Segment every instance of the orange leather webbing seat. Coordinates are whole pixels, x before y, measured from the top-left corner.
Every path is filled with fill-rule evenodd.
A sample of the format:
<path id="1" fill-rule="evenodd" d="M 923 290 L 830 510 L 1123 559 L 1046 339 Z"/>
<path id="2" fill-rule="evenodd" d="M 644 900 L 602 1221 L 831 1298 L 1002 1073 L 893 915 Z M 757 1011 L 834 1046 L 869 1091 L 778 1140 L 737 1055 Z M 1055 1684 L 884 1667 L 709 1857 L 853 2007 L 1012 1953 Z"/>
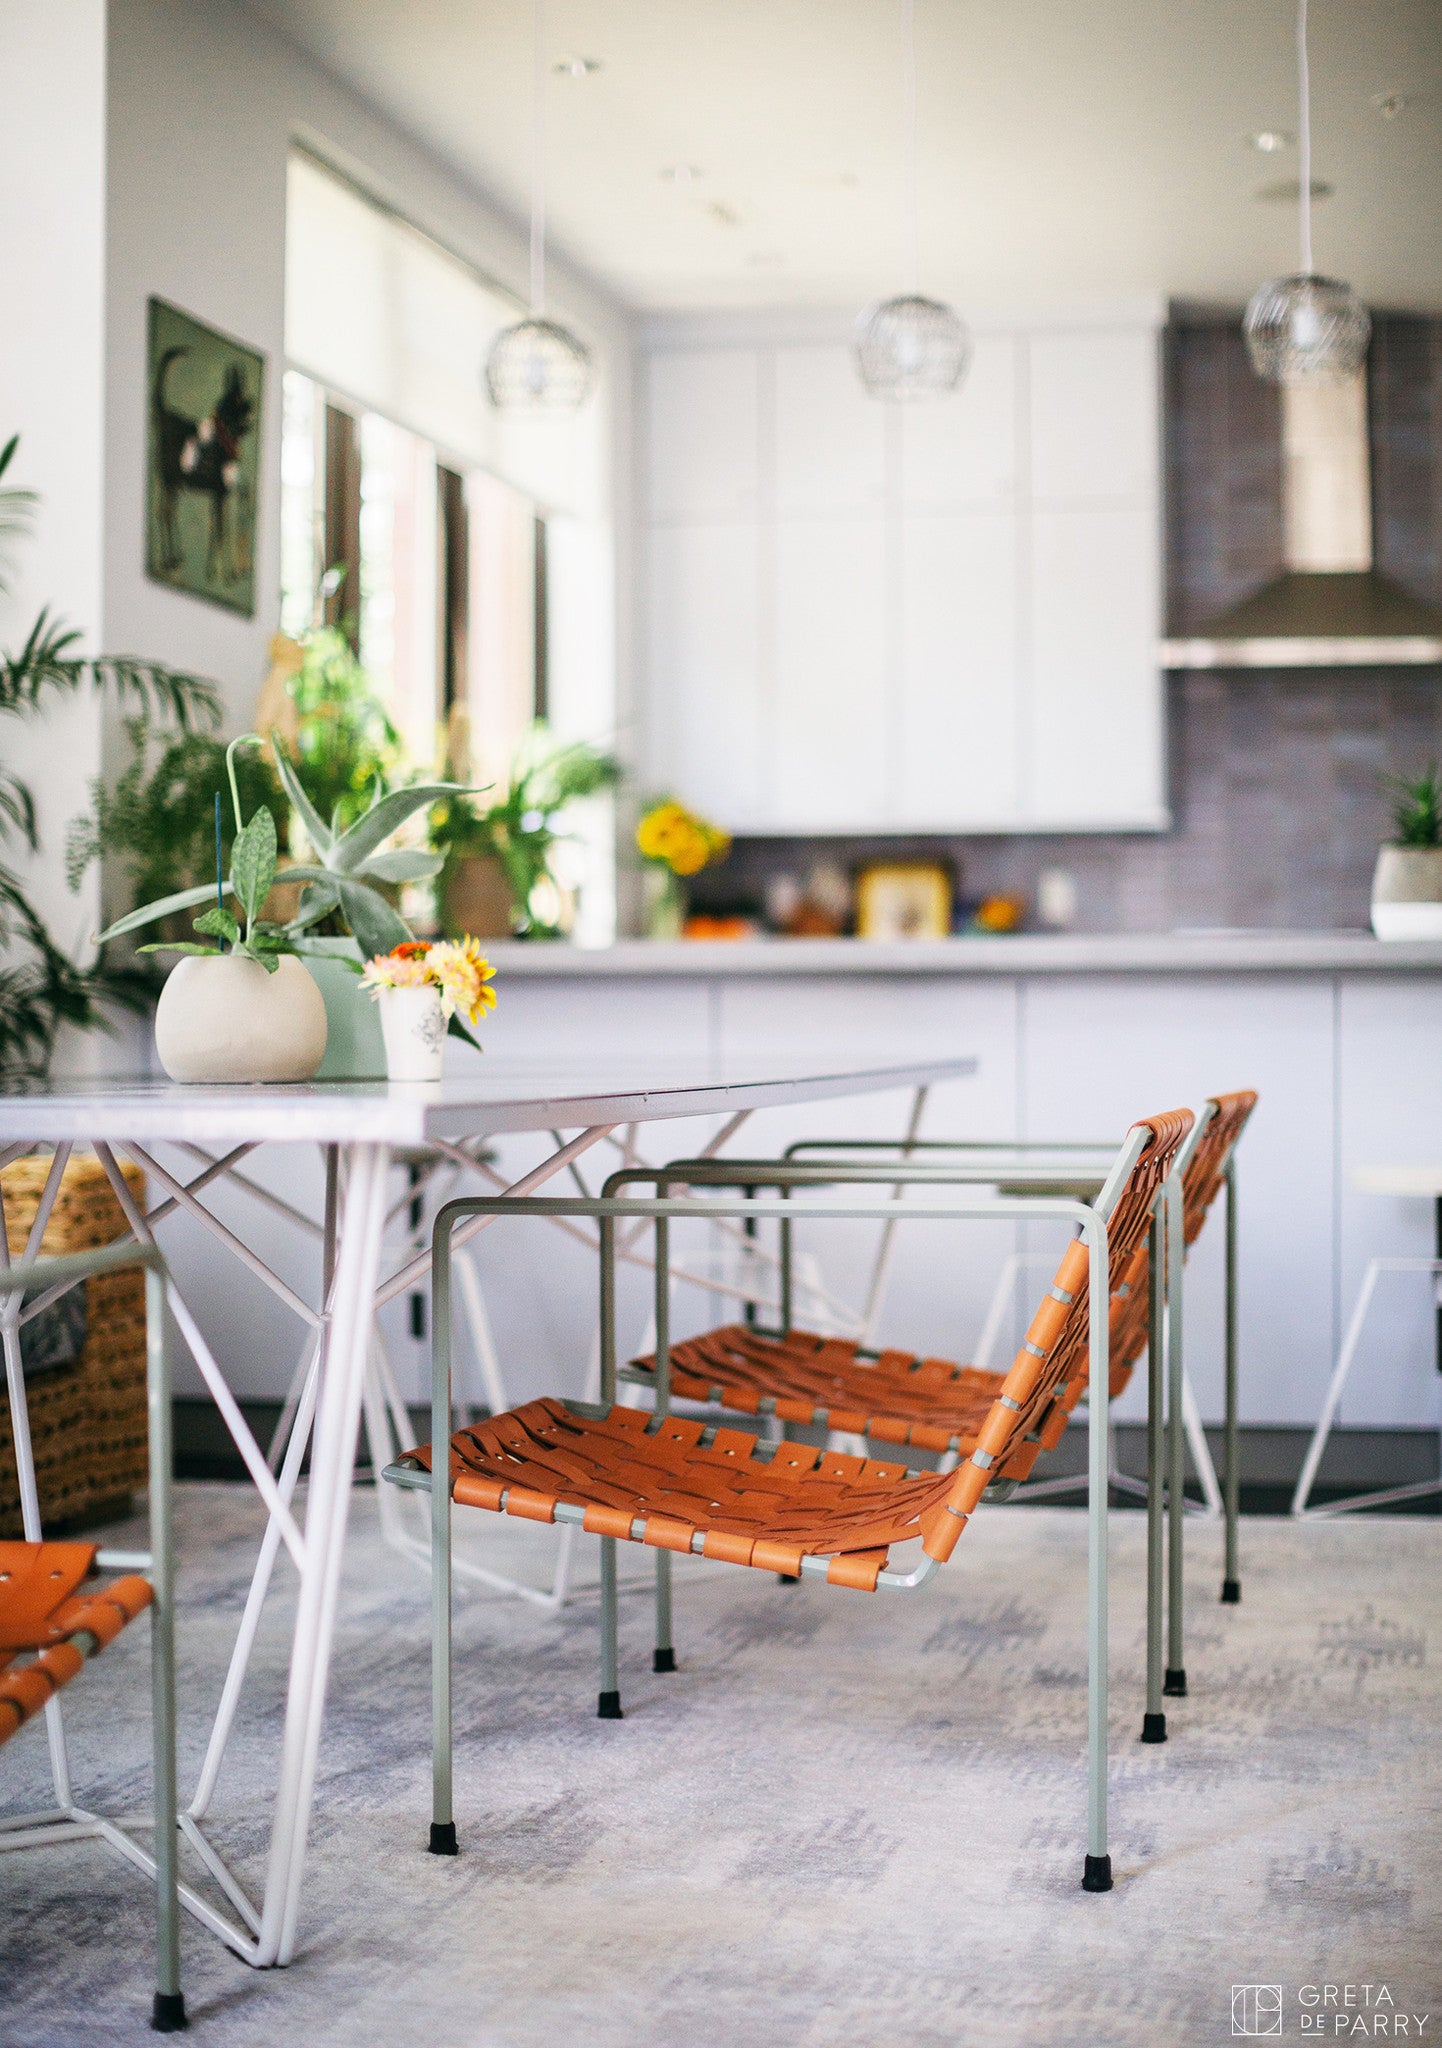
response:
<path id="1" fill-rule="evenodd" d="M 1088 1322 L 1088 1255 L 1081 1240 L 1071 1242 L 1012 1366 L 979 1422 L 970 1456 L 956 1471 L 937 1474 L 792 1443 L 762 1443 L 749 1432 L 617 1406 L 597 1415 L 548 1398 L 470 1426 L 450 1439 L 451 1493 L 457 1503 L 549 1523 L 562 1503 L 583 1510 L 589 1532 L 795 1576 L 804 1557 L 826 1558 L 831 1583 L 873 1591 L 892 1545 L 919 1537 L 928 1556 L 944 1561 L 989 1483 L 1027 1474 L 1050 1432 L 1065 1426 L 1064 1394 L 1085 1368 Z M 1145 1121 L 1149 1136 L 1108 1224 L 1112 1284 L 1129 1268 L 1148 1227 L 1151 1205 L 1193 1120 L 1182 1109 Z M 431 1446 L 423 1446 L 401 1461 L 431 1470 Z"/>
<path id="2" fill-rule="evenodd" d="M 971 1450 L 1005 1375 L 895 1349 L 863 1353 L 854 1341 L 792 1329 L 783 1337 L 733 1323 L 673 1345 L 670 1354 L 672 1395 L 746 1414 L 773 1413 L 780 1420 L 866 1436 L 872 1440 L 941 1452 Z M 1258 1098 L 1251 1091 L 1216 1098 L 1217 1107 L 1183 1172 L 1184 1240 L 1193 1244 L 1222 1183 L 1228 1159 Z M 1109 1313 L 1110 1395 L 1120 1395 L 1149 1339 L 1149 1255 L 1145 1232 L 1112 1296 Z M 1043 1448 L 1053 1448 L 1086 1387 L 1085 1351 L 1044 1430 Z M 654 1357 L 633 1360 L 632 1377 L 654 1372 Z"/>
<path id="3" fill-rule="evenodd" d="M 91 1591 L 79 1590 L 95 1569 L 96 1546 L 75 1543 L 0 1541 L 0 1745 L 7 1741 L 80 1671 L 86 1659 L 109 1643 L 152 1602 L 152 1590 L 146 1579 L 127 1575 Z"/>

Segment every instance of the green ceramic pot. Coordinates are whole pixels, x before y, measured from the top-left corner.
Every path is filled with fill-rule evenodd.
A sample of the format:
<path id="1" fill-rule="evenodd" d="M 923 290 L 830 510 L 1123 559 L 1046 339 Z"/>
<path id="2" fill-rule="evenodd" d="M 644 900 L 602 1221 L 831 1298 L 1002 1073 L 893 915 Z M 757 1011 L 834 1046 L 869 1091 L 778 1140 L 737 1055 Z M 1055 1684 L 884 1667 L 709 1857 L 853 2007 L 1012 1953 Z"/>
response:
<path id="1" fill-rule="evenodd" d="M 378 1006 L 361 984 L 349 963 L 361 964 L 360 945 L 351 937 L 311 940 L 304 959 L 324 998 L 327 1020 L 326 1053 L 315 1076 L 317 1080 L 385 1080 L 388 1072 Z"/>

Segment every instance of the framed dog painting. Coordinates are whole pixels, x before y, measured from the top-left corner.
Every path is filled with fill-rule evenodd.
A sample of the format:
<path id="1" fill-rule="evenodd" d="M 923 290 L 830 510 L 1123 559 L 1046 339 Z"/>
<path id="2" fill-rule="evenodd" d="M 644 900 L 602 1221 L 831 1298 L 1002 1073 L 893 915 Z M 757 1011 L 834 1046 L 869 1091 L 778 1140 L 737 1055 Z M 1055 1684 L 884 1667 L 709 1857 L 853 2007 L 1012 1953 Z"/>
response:
<path id="1" fill-rule="evenodd" d="M 252 617 L 255 607 L 255 546 L 262 419 L 263 356 L 159 299 L 149 299 L 146 566 L 150 578 Z"/>

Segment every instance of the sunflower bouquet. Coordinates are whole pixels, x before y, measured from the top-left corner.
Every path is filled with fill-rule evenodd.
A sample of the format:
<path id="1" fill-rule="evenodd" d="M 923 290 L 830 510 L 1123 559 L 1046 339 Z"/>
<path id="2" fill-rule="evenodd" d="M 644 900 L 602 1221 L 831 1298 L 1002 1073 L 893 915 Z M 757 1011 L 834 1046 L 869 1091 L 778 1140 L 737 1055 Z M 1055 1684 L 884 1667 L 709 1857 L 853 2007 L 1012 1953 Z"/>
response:
<path id="1" fill-rule="evenodd" d="M 649 872 L 647 899 L 647 931 L 651 937 L 674 937 L 680 934 L 685 920 L 685 903 L 682 882 L 726 855 L 732 842 L 728 834 L 671 797 L 654 803 L 642 816 L 636 829 L 636 845 Z"/>
<path id="2" fill-rule="evenodd" d="M 637 827 L 636 842 L 643 859 L 680 877 L 692 877 L 709 864 L 724 857 L 731 845 L 730 836 L 672 798 L 655 803 L 642 817 Z"/>

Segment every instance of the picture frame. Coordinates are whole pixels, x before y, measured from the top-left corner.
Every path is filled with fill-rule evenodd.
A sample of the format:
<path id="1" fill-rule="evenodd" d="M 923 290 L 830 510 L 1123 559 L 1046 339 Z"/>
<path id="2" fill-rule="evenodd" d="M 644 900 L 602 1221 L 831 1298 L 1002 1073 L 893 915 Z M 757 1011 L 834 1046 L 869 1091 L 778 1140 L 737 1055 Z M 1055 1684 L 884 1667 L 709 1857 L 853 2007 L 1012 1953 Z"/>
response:
<path id="1" fill-rule="evenodd" d="M 251 618 L 255 612 L 255 563 L 265 359 L 258 351 L 159 298 L 148 300 L 147 393 L 148 422 L 145 491 L 146 574 L 154 581 Z"/>
<path id="2" fill-rule="evenodd" d="M 879 862 L 859 870 L 856 887 L 856 935 L 862 939 L 886 941 L 945 938 L 950 932 L 954 889 L 952 873 L 941 862 Z"/>

